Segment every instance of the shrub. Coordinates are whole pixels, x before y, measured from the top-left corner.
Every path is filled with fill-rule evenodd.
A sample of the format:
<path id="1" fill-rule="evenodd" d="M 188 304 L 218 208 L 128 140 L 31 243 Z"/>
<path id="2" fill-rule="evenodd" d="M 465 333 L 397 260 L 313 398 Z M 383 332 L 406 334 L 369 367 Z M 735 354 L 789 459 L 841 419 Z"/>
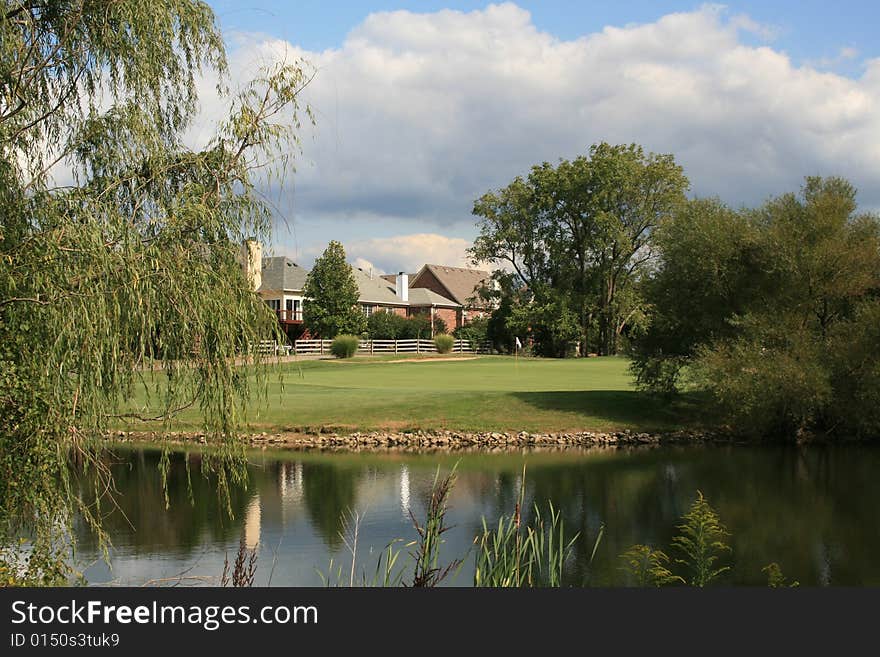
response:
<path id="1" fill-rule="evenodd" d="M 431 334 L 431 324 L 430 317 L 424 314 L 415 315 L 411 317 L 403 317 L 388 311 L 375 312 L 369 317 L 367 331 L 372 339 L 383 340 L 427 339 Z M 444 331 L 440 330 L 435 319 L 435 333 Z"/>
<path id="2" fill-rule="evenodd" d="M 800 327 L 794 319 L 779 315 L 775 325 L 750 326 L 746 329 L 752 334 L 734 340 L 720 341 L 711 346 L 698 349 L 693 369 L 694 379 L 698 385 L 709 392 L 720 419 L 740 434 L 769 438 L 787 438 L 812 430 L 832 401 L 834 392 L 827 369 L 823 367 L 822 345 L 807 330 Z"/>
<path id="3" fill-rule="evenodd" d="M 402 329 L 398 339 L 428 339 L 431 335 L 431 322 L 430 317 L 425 314 L 418 314 L 405 319 L 402 325 Z"/>
<path id="4" fill-rule="evenodd" d="M 438 353 L 443 354 L 451 352 L 454 345 L 454 337 L 448 334 L 440 334 L 434 337 L 434 344 Z"/>
<path id="5" fill-rule="evenodd" d="M 379 311 L 373 313 L 368 319 L 368 323 L 367 331 L 372 339 L 381 340 L 390 340 L 399 339 L 401 333 L 403 332 L 406 319 L 388 311 Z"/>
<path id="6" fill-rule="evenodd" d="M 457 328 L 453 333 L 456 338 L 470 341 L 474 348 L 477 348 L 487 340 L 487 329 L 489 318 L 476 318 L 465 324 Z"/>
<path id="7" fill-rule="evenodd" d="M 359 343 L 359 337 L 352 335 L 347 335 L 343 334 L 336 337 L 331 344 L 331 353 L 338 358 L 351 358 L 357 351 Z"/>

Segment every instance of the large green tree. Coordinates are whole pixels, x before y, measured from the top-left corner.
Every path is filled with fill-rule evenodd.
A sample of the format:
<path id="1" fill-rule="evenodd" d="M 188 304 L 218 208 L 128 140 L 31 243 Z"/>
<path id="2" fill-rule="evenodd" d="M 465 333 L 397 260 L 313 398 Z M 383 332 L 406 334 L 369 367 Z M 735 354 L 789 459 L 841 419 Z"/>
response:
<path id="1" fill-rule="evenodd" d="M 571 316 L 577 328 L 574 337 L 580 344 L 583 355 L 594 348 L 604 354 L 616 353 L 619 337 L 639 311 L 640 299 L 635 286 L 653 256 L 653 232 L 684 200 L 688 181 L 671 155 L 647 154 L 637 145 L 613 145 L 602 143 L 590 147 L 589 154 L 554 164 L 546 163 L 533 167 L 527 178 L 517 178 L 506 188 L 486 194 L 475 203 L 474 214 L 480 217 L 480 233 L 471 252 L 475 260 L 488 260 L 511 266 L 535 300 L 535 329 L 551 337 L 554 346 L 547 351 L 558 351 L 562 343 L 572 339 L 570 322 L 538 323 L 541 317 Z"/>
<path id="2" fill-rule="evenodd" d="M 367 319 L 358 306 L 359 291 L 351 265 L 347 264 L 344 248 L 338 241 L 331 241 L 322 255 L 317 259 L 307 277 L 303 292 L 306 299 L 303 310 L 304 323 L 312 333 L 326 339 L 332 338 L 340 334 L 348 334 L 359 335 L 367 330 Z"/>
<path id="3" fill-rule="evenodd" d="M 808 177 L 800 194 L 785 194 L 754 210 L 732 211 L 716 201 L 693 201 L 657 234 L 662 261 L 645 290 L 652 309 L 651 325 L 637 344 L 634 366 L 642 385 L 672 391 L 679 385 L 681 372 L 688 374 L 685 382 L 708 392 L 722 421 L 739 431 L 756 435 L 789 438 L 806 432 L 845 433 L 880 437 L 880 415 L 876 410 L 880 392 L 880 353 L 877 348 L 877 322 L 880 294 L 880 218 L 858 211 L 855 189 L 843 179 Z"/>
<path id="4" fill-rule="evenodd" d="M 99 529 L 100 495 L 85 502 L 69 464 L 72 459 L 101 469 L 82 442 L 121 418 L 170 419 L 178 409 L 195 406 L 203 411 L 206 440 L 222 446 L 219 459 L 227 464 L 236 456 L 234 440 L 253 381 L 248 372 L 257 362 L 258 341 L 276 331 L 270 312 L 252 294 L 236 260 L 237 245 L 245 237 L 269 238 L 269 210 L 255 191 L 257 171 L 279 174 L 277 153 L 296 142 L 300 92 L 308 80 L 298 65 L 276 66 L 232 96 L 225 91 L 225 54 L 212 12 L 206 3 L 193 0 L 54 1 L 6 0 L 0 6 L 0 564 L 22 582 L 47 582 L 64 576 L 70 524 L 75 511 Z M 200 75 L 217 77 L 229 111 L 212 138 L 200 151 L 187 147 L 181 137 L 197 113 L 197 82 Z M 131 390 L 145 382 L 154 393 L 149 414 L 127 405 Z M 30 558 L 23 562 L 14 547 L 22 536 L 30 539 Z M 217 485 L 223 490 L 226 470 L 221 468 Z"/>

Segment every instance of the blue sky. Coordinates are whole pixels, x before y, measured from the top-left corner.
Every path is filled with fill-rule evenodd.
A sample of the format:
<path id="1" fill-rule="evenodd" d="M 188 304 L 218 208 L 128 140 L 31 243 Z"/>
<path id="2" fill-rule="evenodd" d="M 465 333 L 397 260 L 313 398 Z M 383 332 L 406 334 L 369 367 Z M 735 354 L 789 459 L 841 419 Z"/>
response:
<path id="1" fill-rule="evenodd" d="M 743 2 L 723 2 L 730 13 L 745 13 L 758 22 L 777 30 L 774 45 L 786 52 L 798 62 L 836 58 L 842 48 L 855 48 L 864 57 L 877 57 L 880 53 L 877 30 L 880 25 L 880 2 L 870 0 L 829 2 L 825 0 L 766 0 Z M 310 50 L 338 47 L 351 29 L 371 13 L 404 9 L 416 12 L 432 12 L 447 8 L 465 11 L 484 8 L 488 2 L 374 2 L 301 0 L 297 2 L 278 0 L 212 0 L 208 3 L 213 7 L 223 29 L 263 32 L 297 43 Z M 697 9 L 703 2 L 658 2 L 654 0 L 608 0 L 596 1 L 558 0 L 528 1 L 522 0 L 515 3 L 530 12 L 537 27 L 562 39 L 573 39 L 609 25 L 652 22 L 666 14 Z M 838 68 L 850 75 L 860 72 L 858 63 L 847 63 Z"/>
<path id="2" fill-rule="evenodd" d="M 598 140 L 642 143 L 647 150 L 673 153 L 691 178 L 693 195 L 715 195 L 734 205 L 759 203 L 771 195 L 796 190 L 805 175 L 845 175 L 857 185 L 865 208 L 880 208 L 880 49 L 876 37 L 880 2 L 727 2 L 724 6 L 687 2 L 526 2 L 491 6 L 483 2 L 302 2 L 210 0 L 229 44 L 233 78 L 246 76 L 255 63 L 295 55 L 312 62 L 318 73 L 307 99 L 319 117 L 314 131 L 305 134 L 296 174 L 274 198 L 281 219 L 275 249 L 308 264 L 330 239 L 342 239 L 352 260 L 392 272 L 427 260 L 461 264 L 464 249 L 476 233 L 470 207 L 480 193 L 501 186 L 536 163 L 577 156 Z"/>

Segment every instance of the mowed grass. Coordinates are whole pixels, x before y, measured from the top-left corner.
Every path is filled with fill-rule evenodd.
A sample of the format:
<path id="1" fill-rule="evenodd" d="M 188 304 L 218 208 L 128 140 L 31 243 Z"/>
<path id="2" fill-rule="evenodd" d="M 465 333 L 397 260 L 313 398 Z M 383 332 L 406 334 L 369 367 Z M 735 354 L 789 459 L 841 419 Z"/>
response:
<path id="1" fill-rule="evenodd" d="M 694 412 L 694 400 L 684 399 L 673 404 L 635 390 L 625 357 L 559 360 L 486 356 L 474 359 L 447 361 L 428 359 L 411 362 L 390 362 L 386 359 L 323 360 L 279 365 L 283 380 L 271 376 L 267 398 L 253 401 L 247 417 L 252 431 L 277 431 L 432 430 L 562 432 L 566 431 L 631 429 L 636 430 L 674 429 L 687 425 Z M 185 415 L 175 428 L 183 430 L 198 428 L 196 414 Z"/>

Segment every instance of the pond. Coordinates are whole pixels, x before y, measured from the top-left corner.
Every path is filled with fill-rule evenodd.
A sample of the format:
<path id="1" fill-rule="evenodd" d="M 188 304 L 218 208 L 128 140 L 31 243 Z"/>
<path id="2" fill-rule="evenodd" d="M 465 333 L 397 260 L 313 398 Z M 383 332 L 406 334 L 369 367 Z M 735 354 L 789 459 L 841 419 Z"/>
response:
<path id="1" fill-rule="evenodd" d="M 249 454 L 249 485 L 231 487 L 231 516 L 217 495 L 215 481 L 200 474 L 202 454 L 196 450 L 170 453 L 167 510 L 159 471 L 160 451 L 117 448 L 104 456 L 116 480 L 118 506 L 104 520 L 113 544 L 109 564 L 100 559 L 93 536 L 79 526 L 77 563 L 90 584 L 216 584 L 226 557 L 233 562 L 240 540 L 259 549 L 256 585 L 319 586 L 331 560 L 347 572 L 351 557 L 343 539 L 346 514 L 359 514 L 357 570 L 373 573 L 380 552 L 395 537 L 409 541 L 416 536 L 409 513 L 422 519 L 437 469 L 444 473 L 457 463 L 457 481 L 451 495 L 443 559 L 466 556 L 485 516 L 490 525 L 515 508 L 524 464 L 526 468 L 526 508 L 551 502 L 562 512 L 567 533 L 579 535 L 564 575 L 567 585 L 616 586 L 628 583 L 620 555 L 634 543 L 649 544 L 667 551 L 679 520 L 701 490 L 730 531 L 731 569 L 723 583 L 735 585 L 765 585 L 764 565 L 777 561 L 786 577 L 807 585 L 880 585 L 880 449 L 863 446 L 813 447 L 691 446 L 640 448 L 571 449 L 545 452 L 468 453 L 464 454 L 338 453 L 268 450 Z M 472 554 L 450 585 L 469 586 L 473 577 Z M 605 530 L 591 565 L 589 558 L 601 527 Z"/>

